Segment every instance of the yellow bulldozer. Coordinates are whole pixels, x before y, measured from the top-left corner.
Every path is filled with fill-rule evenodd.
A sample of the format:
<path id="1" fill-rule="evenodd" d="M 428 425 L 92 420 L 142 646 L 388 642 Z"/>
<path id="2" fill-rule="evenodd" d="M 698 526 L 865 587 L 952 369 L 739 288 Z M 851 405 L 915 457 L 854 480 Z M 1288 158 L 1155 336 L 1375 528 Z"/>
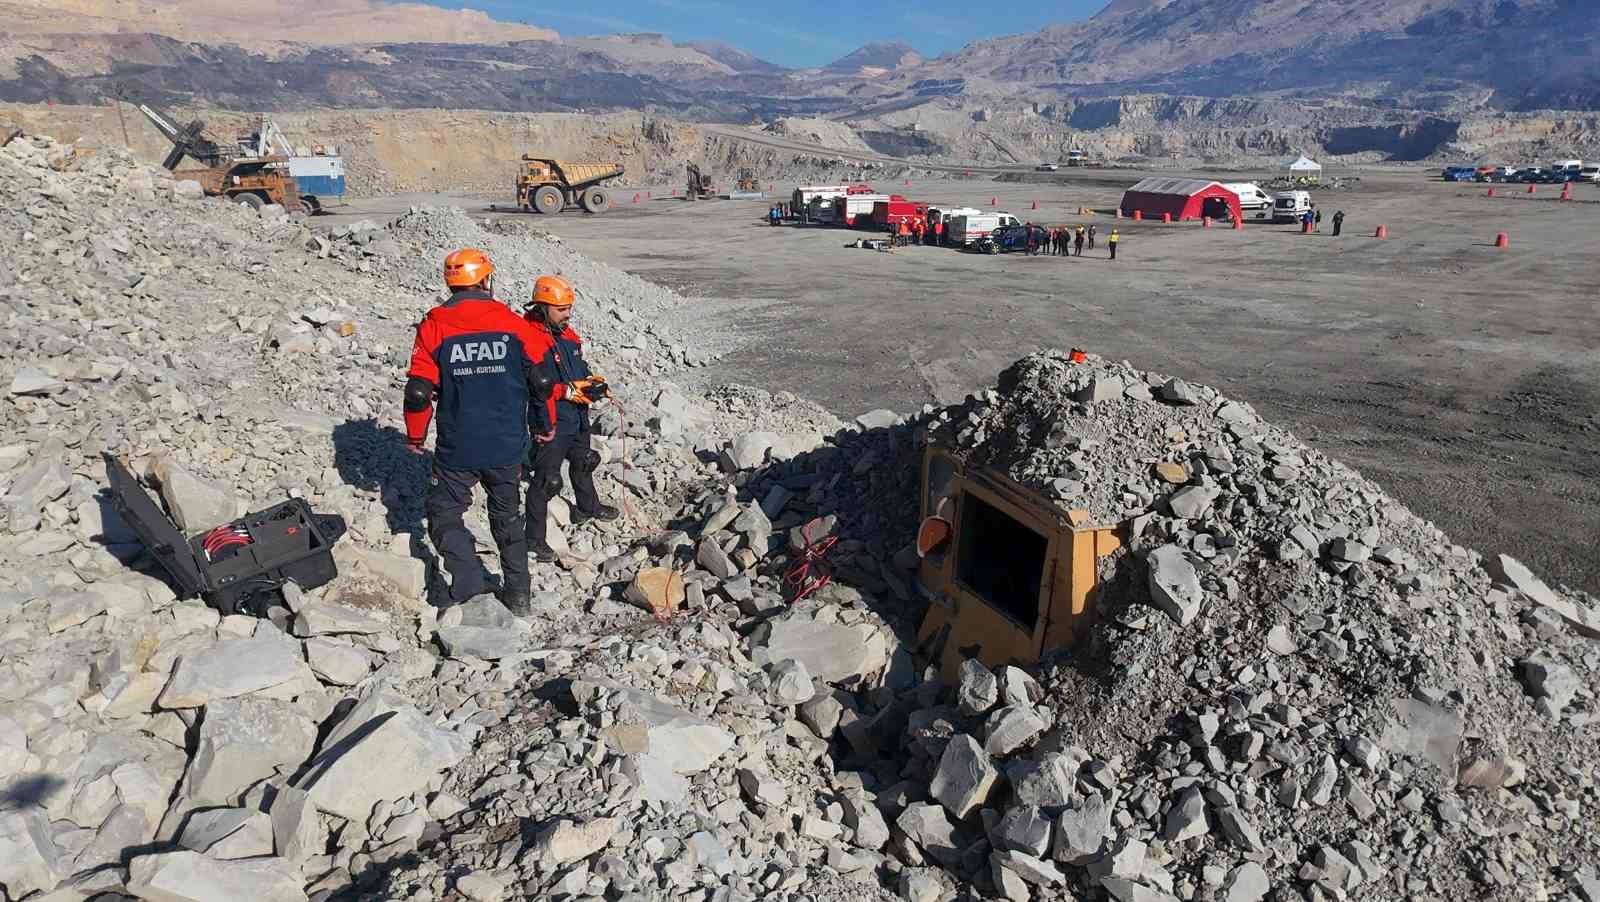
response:
<path id="1" fill-rule="evenodd" d="M 621 163 L 579 163 L 525 154 L 521 158 L 521 167 L 516 180 L 516 201 L 518 206 L 531 212 L 554 214 L 574 205 L 590 213 L 602 212 L 611 206 L 610 190 L 603 184 L 608 180 L 622 176 L 626 171 Z"/>

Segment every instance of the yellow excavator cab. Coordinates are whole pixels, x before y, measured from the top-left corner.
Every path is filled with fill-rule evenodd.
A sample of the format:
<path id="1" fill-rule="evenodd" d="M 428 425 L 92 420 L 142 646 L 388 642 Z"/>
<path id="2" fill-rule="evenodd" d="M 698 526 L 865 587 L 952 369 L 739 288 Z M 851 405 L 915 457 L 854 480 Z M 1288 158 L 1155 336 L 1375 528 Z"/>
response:
<path id="1" fill-rule="evenodd" d="M 945 682 L 955 684 L 963 659 L 971 657 L 992 668 L 1010 663 L 1031 664 L 1048 652 L 1074 645 L 1098 619 L 1098 559 L 1122 547 L 1114 527 L 1089 525 L 1087 512 L 1063 510 L 1040 494 L 991 469 L 968 466 L 953 452 L 930 444 L 924 456 L 922 472 L 921 525 L 918 532 L 918 590 L 930 603 L 917 637 L 919 654 L 938 665 Z"/>

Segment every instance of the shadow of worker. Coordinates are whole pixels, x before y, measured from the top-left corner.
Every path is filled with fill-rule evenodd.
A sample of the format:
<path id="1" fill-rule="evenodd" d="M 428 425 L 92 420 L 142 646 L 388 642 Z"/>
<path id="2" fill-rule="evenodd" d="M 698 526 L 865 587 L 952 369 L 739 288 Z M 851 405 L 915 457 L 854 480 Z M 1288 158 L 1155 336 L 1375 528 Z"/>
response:
<path id="1" fill-rule="evenodd" d="M 378 493 L 386 513 L 386 526 L 393 535 L 410 534 L 410 554 L 433 565 L 431 551 L 424 539 L 426 531 L 424 514 L 432 456 L 414 454 L 407 448 L 406 437 L 400 430 L 379 424 L 373 418 L 346 421 L 335 426 L 332 433 L 336 468 L 343 482 L 357 490 Z"/>

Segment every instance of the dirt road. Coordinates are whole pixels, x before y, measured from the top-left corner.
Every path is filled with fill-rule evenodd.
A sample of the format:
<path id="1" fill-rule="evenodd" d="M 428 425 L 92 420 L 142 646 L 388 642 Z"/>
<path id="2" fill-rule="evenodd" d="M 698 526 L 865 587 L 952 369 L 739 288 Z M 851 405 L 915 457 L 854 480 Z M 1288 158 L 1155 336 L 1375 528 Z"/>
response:
<path id="1" fill-rule="evenodd" d="M 1417 172 L 1366 173 L 1360 189 L 1316 194 L 1320 209 L 1348 213 L 1344 236 L 1302 235 L 1291 225 L 1248 224 L 1244 231 L 1078 216 L 1079 206 L 1111 209 L 1138 174 L 1105 172 L 1050 185 L 957 180 L 882 187 L 941 204 L 998 205 L 1036 223 L 1097 223 L 1102 245 L 1082 258 L 983 256 L 929 247 L 881 253 L 843 247 L 855 234 L 833 229 L 761 225 L 764 201 L 626 203 L 602 217 L 566 214 L 540 221 L 581 251 L 704 300 L 694 314 L 709 336 L 738 343 L 704 378 L 789 390 L 821 400 L 842 415 L 956 399 L 991 383 L 998 369 L 1036 348 L 1073 346 L 1218 387 L 1365 473 L 1462 542 L 1486 553 L 1511 552 L 1554 580 L 1600 593 L 1600 321 L 1595 298 L 1600 276 L 1600 187 L 1581 186 L 1567 205 L 1541 193 L 1488 199 L 1480 185 L 1446 185 Z M 1118 261 L 1107 260 L 1103 238 L 1116 225 L 1124 236 Z M 1510 249 L 1491 247 L 1498 231 L 1509 232 Z M 1389 241 L 1371 237 L 1379 223 L 1389 226 Z M 457 198 L 468 209 L 483 209 L 481 199 Z M 375 203 L 403 210 L 411 198 Z"/>

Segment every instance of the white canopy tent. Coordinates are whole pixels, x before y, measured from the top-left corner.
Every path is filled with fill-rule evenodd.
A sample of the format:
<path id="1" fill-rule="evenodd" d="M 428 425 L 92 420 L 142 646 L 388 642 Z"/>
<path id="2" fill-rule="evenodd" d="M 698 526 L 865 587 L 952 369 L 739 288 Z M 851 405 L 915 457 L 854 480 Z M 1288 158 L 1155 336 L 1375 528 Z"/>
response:
<path id="1" fill-rule="evenodd" d="M 1323 168 L 1321 164 L 1301 154 L 1298 158 L 1288 163 L 1287 168 L 1292 178 L 1302 178 L 1315 180 L 1319 179 Z"/>

